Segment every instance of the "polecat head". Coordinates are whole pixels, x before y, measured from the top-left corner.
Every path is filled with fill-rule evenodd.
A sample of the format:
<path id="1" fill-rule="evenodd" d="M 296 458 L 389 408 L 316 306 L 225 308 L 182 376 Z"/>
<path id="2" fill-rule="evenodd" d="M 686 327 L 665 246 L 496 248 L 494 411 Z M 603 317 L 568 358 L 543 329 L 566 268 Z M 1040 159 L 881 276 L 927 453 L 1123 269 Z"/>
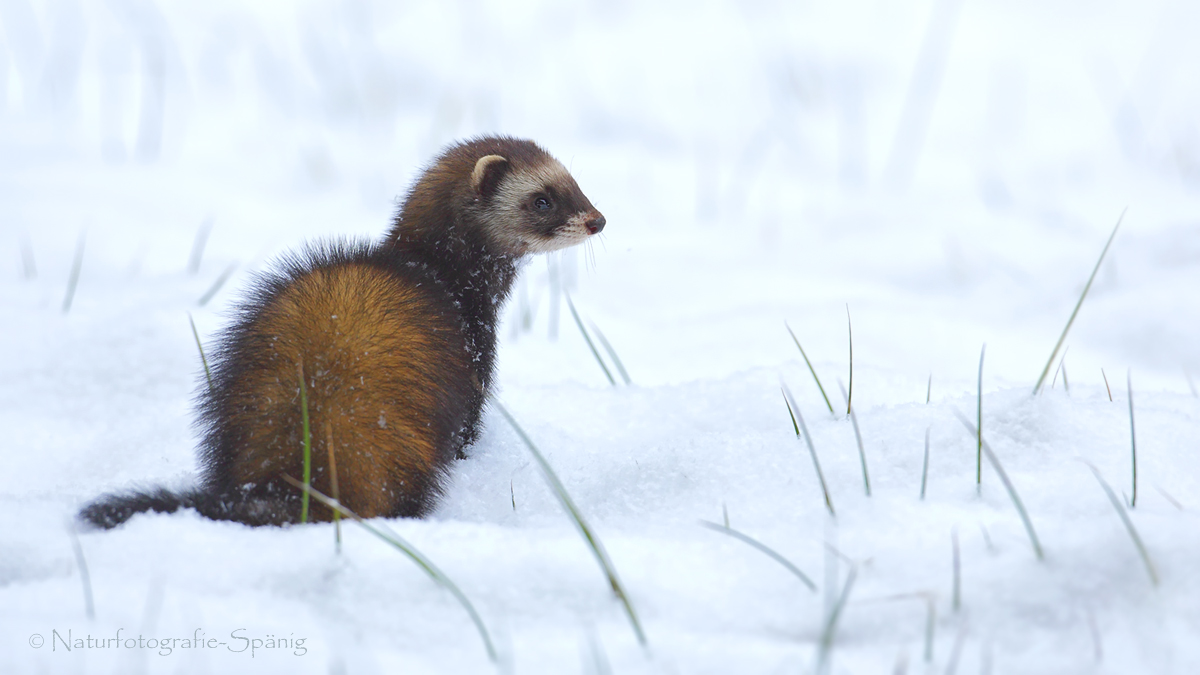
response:
<path id="1" fill-rule="evenodd" d="M 565 167 L 533 142 L 505 137 L 488 137 L 467 142 L 451 151 L 467 151 L 474 160 L 469 182 L 470 192 L 468 207 L 484 227 L 491 244 L 504 253 L 515 255 L 553 251 L 580 243 L 605 228 L 605 218 L 589 201 Z"/>

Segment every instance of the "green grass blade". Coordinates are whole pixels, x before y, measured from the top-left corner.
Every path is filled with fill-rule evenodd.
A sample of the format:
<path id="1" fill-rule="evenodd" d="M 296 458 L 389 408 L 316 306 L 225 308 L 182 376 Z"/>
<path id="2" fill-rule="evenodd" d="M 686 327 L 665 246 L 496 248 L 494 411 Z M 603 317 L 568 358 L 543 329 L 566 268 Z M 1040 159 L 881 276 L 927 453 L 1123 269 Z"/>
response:
<path id="1" fill-rule="evenodd" d="M 592 340 L 585 328 L 569 295 L 564 293 L 569 309 L 578 328 L 584 338 L 596 361 L 600 366 L 612 386 L 616 387 L 616 382 L 608 368 L 601 357 Z"/>
<path id="2" fill-rule="evenodd" d="M 926 619 L 924 649 L 923 657 L 925 662 L 930 663 L 933 661 L 936 624 L 936 603 L 935 598 L 931 595 L 927 595 L 923 598 L 926 604 Z"/>
<path id="3" fill-rule="evenodd" d="M 204 220 L 198 229 L 194 239 L 193 246 L 189 258 L 188 271 L 189 275 L 196 275 L 199 270 L 202 258 L 208 237 L 211 231 L 214 219 L 210 216 Z"/>
<path id="4" fill-rule="evenodd" d="M 1044 553 L 1029 516 L 1014 486 L 1000 463 L 998 458 L 989 446 L 987 442 L 983 441 L 981 447 L 984 454 L 1000 478 L 1021 518 L 1038 559 L 1044 561 Z M 973 436 L 977 434 L 977 430 L 967 417 L 955 409 L 954 414 Z"/>
<path id="5" fill-rule="evenodd" d="M 977 440 L 977 490 L 981 490 L 982 464 L 982 383 L 984 360 L 986 349 L 986 342 L 981 350 L 978 375 L 977 396 L 977 426 L 976 430 Z"/>
<path id="6" fill-rule="evenodd" d="M 1162 487 L 1156 485 L 1156 490 L 1171 504 L 1176 508 L 1181 511 L 1185 510 L 1184 506 L 1177 500 L 1163 489 Z"/>
<path id="7" fill-rule="evenodd" d="M 1145 566 L 1152 583 L 1155 587 L 1159 585 L 1159 577 L 1147 550 L 1127 512 L 1121 503 L 1115 492 L 1103 478 L 1098 469 L 1091 463 L 1083 460 L 1092 472 L 1105 492 L 1109 500 L 1121 519 Z"/>
<path id="8" fill-rule="evenodd" d="M 62 311 L 64 314 L 68 313 L 72 305 L 80 276 L 85 246 L 85 235 L 81 233 L 77 243 L 75 255 L 69 277 L 68 284 L 62 307 Z"/>
<path id="9" fill-rule="evenodd" d="M 631 385 L 632 381 L 617 354 L 604 335 L 594 322 L 589 322 L 591 326 L 592 331 L 616 367 L 623 380 L 626 385 Z"/>
<path id="10" fill-rule="evenodd" d="M 37 278 L 37 271 L 34 252 L 31 240 L 27 232 L 21 236 L 21 252 L 23 271 L 23 278 L 28 281 Z"/>
<path id="11" fill-rule="evenodd" d="M 790 412 L 793 416 L 794 423 L 798 421 L 801 432 L 798 436 L 803 436 L 809 450 L 821 487 L 827 508 L 831 515 L 837 517 L 835 512 L 814 445 L 801 413 L 787 386 L 783 383 L 784 396 Z"/>
<path id="12" fill-rule="evenodd" d="M 1069 384 L 1067 376 L 1067 372 L 1065 366 L 1065 358 L 1069 351 L 1070 347 L 1067 347 L 1063 352 L 1058 364 L 1052 377 L 1051 389 L 1055 387 L 1058 375 L 1061 371 L 1064 381 L 1064 389 L 1069 395 Z"/>
<path id="13" fill-rule="evenodd" d="M 848 574 L 841 593 L 836 603 L 827 617 L 819 642 L 818 663 L 817 673 L 828 672 L 827 669 L 837 628 L 838 622 L 844 610 L 857 577 L 858 570 L 857 565 L 852 565 Z"/>
<path id="14" fill-rule="evenodd" d="M 211 372 L 202 345 L 201 341 L 192 316 L 189 311 L 188 316 L 190 325 L 195 339 L 205 372 L 208 386 L 210 393 L 213 393 L 214 387 Z"/>
<path id="15" fill-rule="evenodd" d="M 73 549 L 80 575 L 85 605 L 85 609 L 86 615 L 89 620 L 93 620 L 95 615 L 92 588 L 90 582 L 90 576 L 80 541 L 73 523 L 67 525 L 68 532 L 71 538 Z"/>
<path id="16" fill-rule="evenodd" d="M 917 600 L 922 602 L 925 608 L 925 618 L 924 639 L 923 660 L 928 663 L 933 661 L 937 621 L 936 616 L 937 593 L 929 591 L 897 594 L 881 598 L 885 601 L 902 601 Z"/>
<path id="17" fill-rule="evenodd" d="M 852 425 L 855 434 L 857 446 L 861 464 L 866 496 L 871 497 L 871 492 L 867 463 L 862 438 L 857 420 L 856 413 L 850 408 L 849 401 L 849 395 L 839 380 L 838 383 L 844 398 L 846 399 Z"/>
<path id="18" fill-rule="evenodd" d="M 299 385 L 300 401 L 302 420 L 303 466 L 303 485 L 311 487 L 311 440 L 309 411 L 307 402 L 305 377 L 302 363 L 297 362 L 297 370 Z M 305 490 L 302 496 L 302 501 L 300 523 L 306 523 L 308 518 L 309 504 L 309 491 Z"/>
<path id="19" fill-rule="evenodd" d="M 785 567 L 813 592 L 817 592 L 817 587 L 813 581 L 797 567 L 780 554 L 767 546 L 745 534 L 731 528 L 727 525 L 723 525 L 700 519 L 699 523 L 706 528 L 725 534 L 747 544 L 763 553 Z"/>
<path id="20" fill-rule="evenodd" d="M 230 264 L 218 277 L 209 289 L 198 301 L 198 306 L 204 307 L 219 291 L 236 269 L 238 264 L 236 262 Z"/>
<path id="21" fill-rule="evenodd" d="M 1130 504 L 1132 509 L 1136 507 L 1137 497 L 1137 465 L 1136 436 L 1134 420 L 1134 405 L 1131 381 L 1131 370 L 1127 372 L 1127 378 L 1128 400 L 1130 421 L 1131 443 L 1132 479 L 1132 495 Z"/>
<path id="22" fill-rule="evenodd" d="M 952 598 L 952 608 L 956 614 L 961 608 L 961 561 L 960 546 L 957 527 L 952 530 L 952 551 L 953 573 Z"/>
<path id="23" fill-rule="evenodd" d="M 333 500 L 340 501 L 338 477 L 331 423 L 327 417 L 325 424 L 325 429 L 327 456 L 330 474 L 330 487 Z M 333 512 L 333 520 L 335 531 L 335 552 L 341 554 L 341 514 L 336 508 Z"/>
<path id="24" fill-rule="evenodd" d="M 847 303 L 846 307 L 848 326 L 849 362 L 849 376 L 848 393 L 846 394 L 847 408 L 847 415 L 851 414 L 851 404 L 853 389 L 853 351 L 852 328 L 849 308 Z"/>
<path id="25" fill-rule="evenodd" d="M 831 414 L 835 414 L 833 407 L 818 377 L 812 364 L 791 328 L 789 324 L 785 320 L 785 326 L 799 350 L 819 390 Z"/>
<path id="26" fill-rule="evenodd" d="M 588 630 L 588 649 L 589 661 L 585 661 L 584 665 L 588 670 L 588 675 L 613 675 L 613 673 L 611 665 L 601 643 L 593 630 Z"/>
<path id="27" fill-rule="evenodd" d="M 606 577 L 614 594 L 623 606 L 640 644 L 646 646 L 647 640 L 628 594 L 618 578 L 616 571 L 602 543 L 588 524 L 548 462 L 515 419 L 500 402 L 493 398 L 492 402 L 517 433 L 540 467 L 545 478 L 552 491 L 589 546 Z"/>
<path id="28" fill-rule="evenodd" d="M 290 476 L 285 474 L 283 478 L 306 495 L 310 494 L 318 501 L 343 516 L 352 520 L 368 532 L 400 551 L 427 573 L 434 581 L 448 590 L 466 610 L 477 629 L 483 641 L 490 660 L 494 662 L 499 660 L 492 641 L 480 616 L 462 591 L 431 561 L 399 535 L 383 525 L 376 526 L 368 522 L 349 509 L 309 485 L 304 484 Z"/>
<path id="29" fill-rule="evenodd" d="M 789 414 L 789 416 L 793 425 L 794 432 L 797 438 L 801 438 L 801 432 L 796 420 L 795 416 L 792 411 L 791 404 L 788 402 L 786 393 L 781 386 L 781 395 L 783 395 Z"/>
<path id="30" fill-rule="evenodd" d="M 964 621 L 961 625 L 952 647 L 945 671 L 945 675 L 956 675 L 957 666 L 965 643 L 968 631 L 968 626 Z"/>
<path id="31" fill-rule="evenodd" d="M 1044 368 L 1033 390 L 1034 396 L 1039 392 L 1054 363 L 1056 357 L 1063 344 L 1068 333 L 1086 297 L 1125 215 L 1127 207 L 1121 214 L 1109 237 L 1070 317 Z"/>
<path id="32" fill-rule="evenodd" d="M 927 427 L 925 434 L 924 457 L 921 486 L 920 499 L 925 500 L 929 464 L 930 436 L 930 427 Z"/>

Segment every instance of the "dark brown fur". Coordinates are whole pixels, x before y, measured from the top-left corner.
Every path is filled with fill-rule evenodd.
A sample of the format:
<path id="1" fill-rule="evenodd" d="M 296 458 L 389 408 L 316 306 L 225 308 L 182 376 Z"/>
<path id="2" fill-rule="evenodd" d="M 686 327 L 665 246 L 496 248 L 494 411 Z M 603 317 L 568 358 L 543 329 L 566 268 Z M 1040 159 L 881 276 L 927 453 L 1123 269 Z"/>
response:
<path id="1" fill-rule="evenodd" d="M 521 258 L 529 252 L 570 245 L 603 228 L 604 220 L 561 166 L 532 142 L 490 136 L 449 147 L 413 185 L 386 238 L 379 244 L 337 243 L 307 248 L 259 279 L 213 353 L 213 383 L 199 397 L 202 479 L 199 488 L 179 495 L 162 489 L 107 497 L 83 509 L 81 518 L 101 527 L 113 527 L 141 510 L 168 512 L 191 506 L 207 517 L 256 525 L 298 522 L 301 494 L 283 478 L 303 476 L 301 382 L 303 375 L 310 424 L 312 485 L 330 495 L 327 437 L 332 439 L 341 502 L 363 517 L 423 515 L 433 505 L 450 462 L 478 435 L 481 411 L 494 370 L 497 314 L 508 294 Z M 333 513 L 313 500 L 309 519 L 329 520 Z"/>

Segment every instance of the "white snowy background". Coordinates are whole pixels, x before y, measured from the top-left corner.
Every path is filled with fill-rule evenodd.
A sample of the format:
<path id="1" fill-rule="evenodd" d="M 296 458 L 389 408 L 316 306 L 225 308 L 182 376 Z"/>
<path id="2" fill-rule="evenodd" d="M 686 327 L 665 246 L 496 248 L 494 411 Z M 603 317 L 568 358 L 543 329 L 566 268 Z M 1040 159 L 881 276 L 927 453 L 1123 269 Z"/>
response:
<path id="1" fill-rule="evenodd" d="M 1200 673 L 1200 400 L 1190 382 L 1200 381 L 1200 9 L 1190 0 L 822 2 L 387 2 L 0 0 L 0 672 L 7 673 L 847 673 Z M 603 541 L 646 629 L 642 648 L 591 555 L 512 429 L 495 410 L 431 518 L 387 522 L 447 572 L 479 610 L 502 655 L 492 666 L 464 609 L 404 556 L 350 525 L 338 555 L 331 525 L 254 529 L 181 513 L 139 516 L 114 531 L 78 533 L 95 609 L 90 619 L 70 523 L 80 505 L 106 492 L 150 485 L 186 486 L 196 477 L 191 402 L 203 376 L 187 314 L 209 345 L 241 291 L 278 254 L 321 236 L 378 237 L 415 173 L 446 142 L 493 131 L 537 139 L 568 166 L 609 223 L 599 242 L 527 265 L 502 325 L 497 394 L 537 443 Z M 1023 499 L 1046 555 L 1039 561 L 1012 502 L 989 465 L 976 492 L 974 442 L 953 412 L 974 416 L 980 351 L 984 344 L 983 431 Z M 1129 210 L 1068 339 L 1063 369 L 1038 397 L 1030 393 L 1120 213 Z M 1134 391 L 1139 472 L 1136 508 L 1126 508 L 1157 571 L 1157 586 L 1086 460 L 1127 500 L 1133 491 L 1127 373 Z M 563 290 L 620 354 L 633 385 L 610 386 L 566 308 Z M 829 517 L 806 445 L 795 437 L 779 387 L 782 379 L 795 394 L 821 461 L 837 517 Z M 847 306 L 853 322 L 853 398 L 873 490 L 865 495 L 858 450 L 836 381 L 848 382 Z M 763 553 L 698 522 L 728 523 L 774 549 L 816 581 L 816 593 Z M 789 322 L 841 413 L 831 417 L 783 323 Z M 832 606 L 848 586 L 826 664 L 818 656 Z M 66 649 L 56 635 L 110 640 L 120 632 L 122 647 Z M 194 638 L 226 644 L 165 652 L 144 641 Z M 241 653 L 235 635 L 293 645 Z M 73 262 L 82 250 L 77 289 L 64 312 Z M 960 553 L 960 605 L 954 605 L 954 537 Z M 931 436 L 925 499 L 920 498 L 926 428 Z"/>

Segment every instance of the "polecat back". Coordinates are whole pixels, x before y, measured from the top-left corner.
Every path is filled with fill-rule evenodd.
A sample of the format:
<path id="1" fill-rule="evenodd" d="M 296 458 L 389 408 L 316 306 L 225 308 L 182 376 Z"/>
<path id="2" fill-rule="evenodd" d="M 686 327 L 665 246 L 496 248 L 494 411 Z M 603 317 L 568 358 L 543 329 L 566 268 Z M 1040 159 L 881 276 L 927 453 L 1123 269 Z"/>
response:
<path id="1" fill-rule="evenodd" d="M 482 408 L 494 371 L 497 321 L 523 257 L 580 243 L 603 229 L 605 221 L 559 162 L 531 141 L 488 136 L 449 146 L 418 178 L 381 243 L 335 242 L 307 247 L 259 277 L 212 353 L 212 385 L 203 384 L 199 400 L 201 483 L 185 494 L 160 489 L 105 497 L 82 510 L 81 518 L 101 527 L 113 527 L 141 510 L 168 512 L 191 506 L 207 517 L 257 525 L 299 522 L 301 493 L 283 479 L 303 477 L 303 415 L 306 406 L 311 440 L 312 486 L 329 495 L 332 491 L 330 457 L 335 465 L 340 502 L 362 517 L 423 515 L 433 505 L 450 462 L 478 435 Z M 309 519 L 330 520 L 332 511 L 314 503 Z"/>

